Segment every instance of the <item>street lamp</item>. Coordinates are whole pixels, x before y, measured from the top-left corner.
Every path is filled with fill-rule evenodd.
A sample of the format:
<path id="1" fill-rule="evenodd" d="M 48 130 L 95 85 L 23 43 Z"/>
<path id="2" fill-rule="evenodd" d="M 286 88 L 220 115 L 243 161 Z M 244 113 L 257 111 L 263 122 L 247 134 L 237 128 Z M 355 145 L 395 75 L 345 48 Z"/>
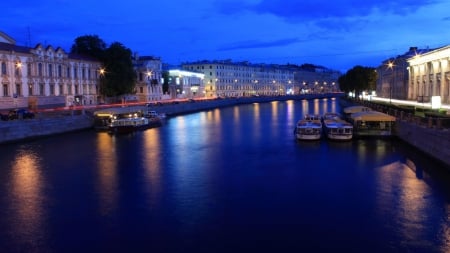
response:
<path id="1" fill-rule="evenodd" d="M 389 89 L 389 102 L 391 105 L 392 101 L 392 87 L 394 84 L 394 80 L 395 82 L 394 77 L 395 77 L 394 72 L 394 66 L 395 66 L 393 62 L 394 61 L 389 61 L 387 65 L 389 70 L 390 68 L 391 70 L 391 79 L 392 81 L 390 82 Z"/>

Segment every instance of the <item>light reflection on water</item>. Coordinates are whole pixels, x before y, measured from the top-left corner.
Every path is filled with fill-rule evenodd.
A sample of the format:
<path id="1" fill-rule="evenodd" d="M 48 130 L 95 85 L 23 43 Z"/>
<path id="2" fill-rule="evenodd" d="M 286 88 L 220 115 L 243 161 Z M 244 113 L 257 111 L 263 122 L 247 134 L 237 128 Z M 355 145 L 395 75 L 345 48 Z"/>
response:
<path id="1" fill-rule="evenodd" d="M 51 137 L 24 145 L 18 143 L 0 147 L 2 161 L 12 161 L 0 173 L 0 208 L 0 246 L 13 252 L 39 248 L 43 251 L 65 251 L 77 245 L 72 251 L 95 252 L 132 250 L 134 246 L 158 251 L 222 251 L 224 243 L 236 251 L 328 251 L 333 250 L 375 252 L 421 251 L 444 252 L 449 249 L 449 192 L 437 178 L 428 174 L 439 165 L 427 159 L 419 163 L 403 144 L 395 140 L 380 140 L 374 139 L 337 142 L 322 140 L 318 142 L 296 142 L 292 133 L 295 122 L 307 113 L 322 114 L 327 111 L 340 112 L 336 99 L 261 103 L 212 110 L 170 118 L 164 126 L 128 135 L 110 135 L 106 133 L 83 132 Z"/>

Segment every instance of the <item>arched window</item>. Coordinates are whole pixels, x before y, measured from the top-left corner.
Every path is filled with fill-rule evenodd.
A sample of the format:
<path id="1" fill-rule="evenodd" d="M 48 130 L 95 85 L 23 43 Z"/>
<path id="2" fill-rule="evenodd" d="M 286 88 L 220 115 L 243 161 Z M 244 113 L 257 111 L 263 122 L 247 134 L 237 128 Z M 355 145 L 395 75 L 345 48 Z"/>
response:
<path id="1" fill-rule="evenodd" d="M 38 66 L 38 74 L 41 78 L 43 74 L 42 63 L 39 63 Z"/>

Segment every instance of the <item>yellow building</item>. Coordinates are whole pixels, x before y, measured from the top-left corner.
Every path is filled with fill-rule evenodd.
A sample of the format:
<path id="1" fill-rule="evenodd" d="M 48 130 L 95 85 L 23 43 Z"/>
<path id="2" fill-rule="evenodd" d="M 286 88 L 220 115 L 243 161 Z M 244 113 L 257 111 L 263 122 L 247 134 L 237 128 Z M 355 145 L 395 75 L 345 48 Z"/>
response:
<path id="1" fill-rule="evenodd" d="M 33 109 L 75 105 L 86 105 L 97 104 L 98 98 L 99 71 L 101 67 L 101 63 L 94 59 L 68 53 L 59 47 L 45 46 L 38 44 L 34 48 L 22 46 L 18 46 L 14 40 L 4 33 L 0 32 L 0 77 L 1 81 L 0 98 L 0 110 L 15 108 L 29 108 Z"/>

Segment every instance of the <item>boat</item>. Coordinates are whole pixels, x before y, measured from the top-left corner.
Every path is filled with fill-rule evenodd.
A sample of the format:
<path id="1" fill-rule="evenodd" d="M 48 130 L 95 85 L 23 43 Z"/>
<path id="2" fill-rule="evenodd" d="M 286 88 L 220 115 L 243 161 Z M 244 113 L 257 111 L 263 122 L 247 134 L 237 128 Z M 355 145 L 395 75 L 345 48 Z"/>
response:
<path id="1" fill-rule="evenodd" d="M 351 140 L 353 136 L 353 125 L 350 123 L 342 119 L 336 114 L 332 115 L 333 114 L 330 114 L 326 116 L 324 115 L 323 121 L 324 131 L 327 138 L 331 140 Z"/>
<path id="2" fill-rule="evenodd" d="M 148 118 L 144 117 L 143 111 L 137 108 L 129 107 L 122 107 L 118 108 L 112 108 L 94 112 L 94 128 L 98 130 L 106 130 L 111 133 L 129 133 L 139 129 L 145 129 L 153 126 L 156 123 L 152 123 Z"/>
<path id="3" fill-rule="evenodd" d="M 394 127 L 396 118 L 390 115 L 376 111 L 369 110 L 371 111 L 364 111 L 358 112 L 351 114 L 349 120 L 352 124 L 354 129 L 354 136 L 390 136 L 394 134 Z"/>
<path id="4" fill-rule="evenodd" d="M 294 130 L 294 134 L 297 140 L 318 140 L 321 138 L 322 130 L 322 124 L 319 115 L 310 115 L 308 114 L 302 119 L 298 121 Z"/>

